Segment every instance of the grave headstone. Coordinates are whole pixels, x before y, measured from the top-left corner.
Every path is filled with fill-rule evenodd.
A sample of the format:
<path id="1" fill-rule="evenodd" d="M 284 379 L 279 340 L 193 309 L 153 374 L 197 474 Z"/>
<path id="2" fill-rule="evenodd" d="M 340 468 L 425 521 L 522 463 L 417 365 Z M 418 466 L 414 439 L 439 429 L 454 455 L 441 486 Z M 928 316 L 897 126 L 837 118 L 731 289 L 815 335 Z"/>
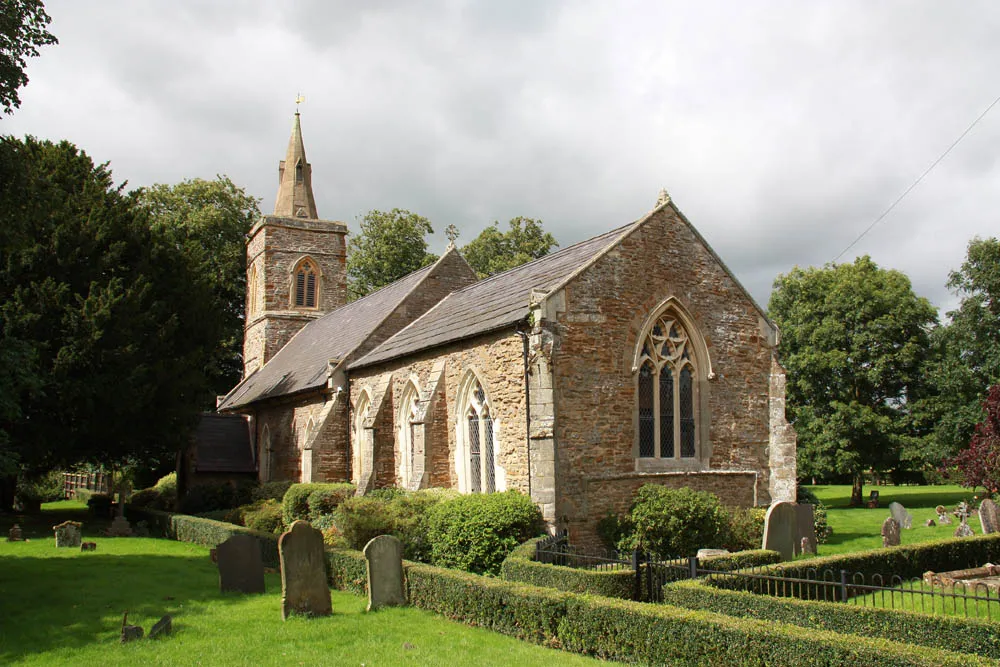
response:
<path id="1" fill-rule="evenodd" d="M 883 543 L 883 547 L 899 546 L 900 542 L 900 527 L 899 523 L 894 517 L 890 516 L 883 523 L 881 530 L 882 539 Z"/>
<path id="2" fill-rule="evenodd" d="M 699 559 L 716 556 L 726 555 L 730 553 L 730 551 L 726 549 L 720 549 L 704 548 L 697 551 L 696 556 Z"/>
<path id="3" fill-rule="evenodd" d="M 320 616 L 333 614 L 330 592 L 327 582 L 323 538 L 322 533 L 305 521 L 298 520 L 293 522 L 289 530 L 281 535 L 278 542 L 282 585 L 282 618 L 287 619 L 290 614 L 302 614 Z"/>
<path id="4" fill-rule="evenodd" d="M 784 560 L 790 560 L 794 557 L 798 540 L 797 527 L 797 510 L 794 504 L 782 501 L 772 504 L 766 513 L 762 548 L 779 552 Z"/>
<path id="5" fill-rule="evenodd" d="M 120 514 L 118 514 L 113 520 L 108 530 L 108 536 L 113 537 L 130 537 L 133 533 L 129 522 L 125 517 Z"/>
<path id="6" fill-rule="evenodd" d="M 879 490 L 872 490 L 870 493 L 869 499 L 867 503 L 868 508 L 879 508 Z"/>
<path id="7" fill-rule="evenodd" d="M 127 622 L 128 611 L 124 613 L 122 624 L 120 638 L 120 643 L 125 644 L 142 638 L 144 634 L 144 630 L 141 626 L 129 625 Z"/>
<path id="8" fill-rule="evenodd" d="M 81 530 L 82 524 L 74 521 L 66 521 L 53 527 L 55 538 L 56 547 L 80 547 L 81 543 Z"/>
<path id="9" fill-rule="evenodd" d="M 152 639 L 162 635 L 169 635 L 172 631 L 172 617 L 168 614 L 166 614 L 150 628 L 149 638 Z"/>
<path id="10" fill-rule="evenodd" d="M 950 516 L 946 513 L 941 513 L 943 514 L 939 514 L 937 520 L 940 525 L 951 525 L 953 522 Z"/>
<path id="11" fill-rule="evenodd" d="M 265 593 L 264 570 L 260 545 L 254 537 L 244 534 L 235 534 L 216 547 L 219 574 L 220 588 L 222 592 L 232 591 L 244 593 Z"/>
<path id="12" fill-rule="evenodd" d="M 975 535 L 972 529 L 965 521 L 959 524 L 954 533 L 954 537 L 971 537 Z"/>
<path id="13" fill-rule="evenodd" d="M 934 519 L 927 519 L 925 523 L 925 526 L 929 527 L 933 527 L 937 525 Z"/>
<path id="14" fill-rule="evenodd" d="M 12 542 L 23 541 L 23 536 L 21 528 L 18 524 L 13 524 L 12 528 L 10 529 L 7 541 Z"/>
<path id="15" fill-rule="evenodd" d="M 94 542 L 82 542 L 80 547 L 82 552 L 87 552 L 96 551 L 98 545 Z"/>
<path id="16" fill-rule="evenodd" d="M 795 506 L 798 541 L 796 553 L 816 553 L 817 547 L 817 542 L 815 530 L 814 506 L 810 504 L 799 504 Z"/>
<path id="17" fill-rule="evenodd" d="M 380 535 L 369 541 L 364 548 L 363 552 L 367 562 L 367 571 L 369 598 L 368 610 L 370 611 L 386 606 L 406 605 L 403 587 L 403 572 L 402 563 L 403 547 L 399 539 L 389 535 Z"/>
<path id="18" fill-rule="evenodd" d="M 912 528 L 912 516 L 899 502 L 893 502 L 889 504 L 889 509 L 893 517 L 897 522 L 901 528 L 906 529 Z"/>
<path id="19" fill-rule="evenodd" d="M 984 499 L 981 503 L 979 509 L 979 516 L 983 534 L 990 534 L 996 532 L 1000 529 L 1000 525 L 998 525 L 998 509 L 996 503 L 990 499 Z"/>

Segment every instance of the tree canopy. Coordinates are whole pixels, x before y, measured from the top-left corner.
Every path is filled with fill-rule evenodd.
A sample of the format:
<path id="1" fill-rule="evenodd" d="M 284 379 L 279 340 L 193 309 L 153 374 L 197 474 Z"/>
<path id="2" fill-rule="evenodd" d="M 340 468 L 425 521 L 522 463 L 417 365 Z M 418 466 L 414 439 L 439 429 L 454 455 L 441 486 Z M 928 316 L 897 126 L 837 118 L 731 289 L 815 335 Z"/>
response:
<path id="1" fill-rule="evenodd" d="M 1 138 L 0 147 L 0 349 L 5 358 L 0 378 L 0 426 L 2 458 L 28 472 L 87 462 L 109 465 L 169 458 L 187 439 L 199 411 L 212 400 L 205 372 L 221 336 L 212 283 L 202 275 L 200 261 L 170 235 L 159 233 L 130 195 L 114 184 L 107 165 L 97 165 L 73 144 Z"/>
<path id="2" fill-rule="evenodd" d="M 558 245 L 554 237 L 544 230 L 540 220 L 520 216 L 509 220 L 509 230 L 501 233 L 498 220 L 484 229 L 479 236 L 462 248 L 462 254 L 476 272 L 479 277 L 483 278 L 505 271 L 546 255 Z"/>
<path id="3" fill-rule="evenodd" d="M 437 256 L 427 251 L 426 235 L 433 233 L 432 225 L 426 218 L 406 210 L 395 208 L 388 212 L 371 210 L 360 219 L 360 233 L 351 237 L 348 248 L 347 269 L 349 298 L 356 299 L 367 295 L 436 260 Z"/>
<path id="4" fill-rule="evenodd" d="M 242 352 L 246 289 L 246 236 L 260 215 L 257 200 L 223 175 L 214 180 L 190 179 L 174 185 L 159 184 L 136 191 L 138 204 L 148 214 L 153 230 L 181 248 L 193 266 L 211 286 L 214 298 L 213 314 L 222 330 L 222 335 L 206 370 L 210 386 L 215 394 L 225 394 L 238 382 L 242 374 Z"/>
<path id="5" fill-rule="evenodd" d="M 27 84 L 28 79 L 25 73 L 27 58 L 39 56 L 38 48 L 46 45 L 57 44 L 57 39 L 46 29 L 51 20 L 45 11 L 43 2 L 39 0 L 4 0 L 0 8 L 0 104 L 3 108 L 4 113 L 9 114 L 20 105 L 18 90 Z"/>
<path id="6" fill-rule="evenodd" d="M 936 321 L 936 311 L 926 299 L 915 296 L 908 278 L 900 272 L 880 268 L 866 255 L 852 263 L 805 269 L 798 268 L 776 279 L 768 311 L 781 331 L 780 356 L 788 371 L 788 407 L 799 436 L 798 462 L 801 475 L 850 474 L 853 480 L 852 502 L 860 504 L 864 469 L 884 470 L 894 466 L 905 446 L 912 446 L 916 435 L 908 418 L 911 397 L 919 393 L 921 366 L 929 351 L 929 331 Z"/>

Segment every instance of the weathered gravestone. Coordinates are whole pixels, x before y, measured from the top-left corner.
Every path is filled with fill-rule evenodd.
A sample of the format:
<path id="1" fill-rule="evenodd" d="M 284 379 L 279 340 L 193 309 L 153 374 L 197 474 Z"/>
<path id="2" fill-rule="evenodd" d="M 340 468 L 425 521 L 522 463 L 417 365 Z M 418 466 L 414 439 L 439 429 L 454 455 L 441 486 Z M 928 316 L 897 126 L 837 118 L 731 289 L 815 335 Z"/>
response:
<path id="1" fill-rule="evenodd" d="M 975 535 L 971 527 L 964 521 L 959 524 L 954 533 L 954 537 L 971 537 Z"/>
<path id="2" fill-rule="evenodd" d="M 8 536 L 7 541 L 10 542 L 24 541 L 22 531 L 18 524 L 13 524 L 13 525 L 9 532 Z"/>
<path id="3" fill-rule="evenodd" d="M 807 553 L 816 553 L 817 545 L 815 530 L 814 506 L 810 504 L 799 504 L 795 506 L 796 514 L 797 529 L 798 541 L 796 545 L 796 554 Z"/>
<path id="4" fill-rule="evenodd" d="M 363 552 L 367 562 L 367 571 L 369 598 L 368 610 L 370 611 L 386 606 L 406 605 L 403 587 L 403 571 L 402 564 L 403 546 L 398 538 L 388 535 L 380 535 L 369 541 L 364 548 Z"/>
<path id="5" fill-rule="evenodd" d="M 990 534 L 998 531 L 999 528 L 998 521 L 997 505 L 990 499 L 984 499 L 981 503 L 979 509 L 979 516 L 982 528 L 983 534 Z"/>
<path id="6" fill-rule="evenodd" d="M 66 521 L 53 527 L 55 538 L 56 547 L 80 547 L 81 543 L 81 532 L 82 524 L 74 521 Z"/>
<path id="7" fill-rule="evenodd" d="M 140 639 L 144 636 L 144 631 L 141 626 L 131 625 L 127 623 L 128 612 L 126 611 L 124 614 L 121 628 L 120 641 L 123 644 Z"/>
<path id="8" fill-rule="evenodd" d="M 779 552 L 784 560 L 791 560 L 795 555 L 798 539 L 796 506 L 792 503 L 783 501 L 772 504 L 765 515 L 765 521 L 763 541 L 763 548 Z"/>
<path id="9" fill-rule="evenodd" d="M 935 509 L 937 515 L 938 523 L 942 525 L 950 525 L 952 521 L 945 507 L 941 505 L 937 505 Z"/>
<path id="10" fill-rule="evenodd" d="M 260 545 L 254 537 L 244 534 L 235 534 L 217 546 L 217 553 L 220 587 L 221 592 L 233 591 L 244 593 L 265 593 L 264 569 Z"/>
<path id="11" fill-rule="evenodd" d="M 119 514 L 113 520 L 109 528 L 107 533 L 109 537 L 130 537 L 133 533 L 130 523 L 125 517 Z"/>
<path id="12" fill-rule="evenodd" d="M 934 527 L 937 525 L 934 519 L 927 519 L 925 522 L 925 526 L 928 527 Z"/>
<path id="13" fill-rule="evenodd" d="M 281 535 L 278 542 L 282 585 L 282 618 L 286 619 L 292 614 L 323 616 L 332 614 L 332 608 L 330 592 L 327 582 L 323 538 L 322 533 L 305 521 L 297 520 L 291 526 L 289 530 Z"/>
<path id="14" fill-rule="evenodd" d="M 889 509 L 893 517 L 897 522 L 901 528 L 906 529 L 912 528 L 912 516 L 899 502 L 893 502 L 889 504 Z"/>
<path id="15" fill-rule="evenodd" d="M 731 553 L 728 549 L 724 549 L 706 548 L 702 548 L 697 551 L 696 556 L 699 560 L 705 558 L 727 555 Z"/>
<path id="16" fill-rule="evenodd" d="M 169 635 L 172 631 L 172 615 L 166 614 L 150 628 L 149 638 L 152 639 L 162 635 Z"/>
<path id="17" fill-rule="evenodd" d="M 883 547 L 890 547 L 900 545 L 900 523 L 893 517 L 891 516 L 886 518 L 882 525 L 881 532 Z"/>

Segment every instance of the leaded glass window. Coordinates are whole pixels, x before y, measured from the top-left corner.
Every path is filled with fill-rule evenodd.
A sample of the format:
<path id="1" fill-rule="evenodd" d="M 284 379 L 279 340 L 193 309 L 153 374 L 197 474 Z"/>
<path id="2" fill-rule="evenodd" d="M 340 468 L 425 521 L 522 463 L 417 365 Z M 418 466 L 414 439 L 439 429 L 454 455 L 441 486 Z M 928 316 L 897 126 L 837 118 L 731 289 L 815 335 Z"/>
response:
<path id="1" fill-rule="evenodd" d="M 488 398 L 480 382 L 475 378 L 469 392 L 465 412 L 465 432 L 467 452 L 468 478 L 468 491 L 475 493 L 493 493 L 496 488 L 496 475 L 494 453 L 494 426 Z"/>
<path id="2" fill-rule="evenodd" d="M 637 383 L 638 419 L 638 454 L 640 458 L 681 459 L 697 457 L 697 445 L 695 362 L 691 352 L 691 341 L 683 325 L 669 309 L 655 320 L 641 342 Z"/>

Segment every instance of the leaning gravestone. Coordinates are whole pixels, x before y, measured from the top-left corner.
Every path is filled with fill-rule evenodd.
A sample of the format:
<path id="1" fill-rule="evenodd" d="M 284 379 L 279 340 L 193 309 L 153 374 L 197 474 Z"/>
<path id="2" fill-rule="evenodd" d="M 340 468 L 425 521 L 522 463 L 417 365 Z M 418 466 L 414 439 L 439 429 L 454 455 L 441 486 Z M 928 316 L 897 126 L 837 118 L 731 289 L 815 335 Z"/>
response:
<path id="1" fill-rule="evenodd" d="M 893 502 L 889 504 L 889 509 L 893 517 L 897 522 L 901 528 L 906 529 L 912 528 L 912 516 L 899 502 Z"/>
<path id="2" fill-rule="evenodd" d="M 782 501 L 772 504 L 765 515 L 765 521 L 763 541 L 763 548 L 779 552 L 784 560 L 790 560 L 795 556 L 797 537 L 797 510 L 794 504 Z"/>
<path id="3" fill-rule="evenodd" d="M 53 527 L 55 538 L 56 547 L 80 547 L 81 543 L 81 530 L 82 524 L 74 521 L 66 521 Z"/>
<path id="4" fill-rule="evenodd" d="M 221 592 L 233 591 L 244 593 L 265 593 L 264 567 L 262 561 L 260 545 L 255 538 L 245 534 L 235 534 L 217 546 L 220 587 Z"/>
<path id="5" fill-rule="evenodd" d="M 881 534 L 883 543 L 883 547 L 890 547 L 900 545 L 900 524 L 894 517 L 890 516 L 883 523 L 881 530 Z"/>
<path id="6" fill-rule="evenodd" d="M 369 541 L 364 548 L 363 552 L 367 562 L 367 571 L 369 598 L 368 612 L 386 606 L 406 605 L 405 595 L 403 589 L 402 544 L 398 538 L 388 535 L 380 535 Z"/>
<path id="7" fill-rule="evenodd" d="M 998 509 L 996 504 L 990 499 L 984 499 L 981 503 L 979 509 L 979 516 L 982 528 L 983 534 L 990 534 L 996 532 L 1000 529 L 1000 525 L 998 525 Z"/>
<path id="8" fill-rule="evenodd" d="M 798 538 L 796 553 L 816 553 L 817 547 L 817 542 L 815 530 L 814 506 L 810 504 L 799 504 L 795 506 Z"/>
<path id="9" fill-rule="evenodd" d="M 323 538 L 322 533 L 305 521 L 298 520 L 293 522 L 289 530 L 281 535 L 278 542 L 282 584 L 282 618 L 286 619 L 292 614 L 323 616 L 332 614 L 331 596 L 327 581 Z"/>

